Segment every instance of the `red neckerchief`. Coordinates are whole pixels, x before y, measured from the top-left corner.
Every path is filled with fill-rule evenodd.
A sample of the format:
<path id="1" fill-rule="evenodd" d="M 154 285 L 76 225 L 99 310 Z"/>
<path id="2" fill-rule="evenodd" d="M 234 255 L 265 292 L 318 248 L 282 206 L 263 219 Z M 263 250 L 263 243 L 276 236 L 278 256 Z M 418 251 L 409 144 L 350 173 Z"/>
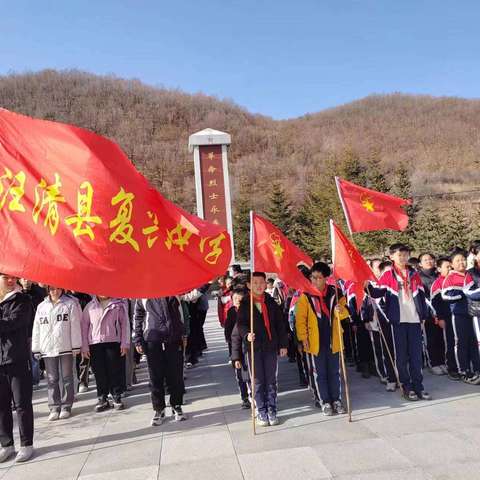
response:
<path id="1" fill-rule="evenodd" d="M 320 296 L 312 296 L 317 313 L 321 311 L 328 319 L 330 313 L 328 308 L 325 302 L 325 297 L 327 292 L 328 286 L 329 285 L 326 285 Z"/>
<path id="2" fill-rule="evenodd" d="M 269 338 L 270 341 L 271 339 L 271 333 L 270 322 L 269 318 L 268 311 L 265 301 L 265 295 L 261 295 L 260 297 L 253 295 L 253 299 L 255 303 L 260 303 L 261 305 L 262 311 L 262 315 L 264 322 L 265 327 Z"/>
<path id="3" fill-rule="evenodd" d="M 410 298 L 411 288 L 409 276 L 409 271 L 407 266 L 406 275 L 404 275 L 402 271 L 394 264 L 393 268 L 394 268 L 395 273 L 402 279 L 403 285 L 403 291 L 406 298 Z"/>

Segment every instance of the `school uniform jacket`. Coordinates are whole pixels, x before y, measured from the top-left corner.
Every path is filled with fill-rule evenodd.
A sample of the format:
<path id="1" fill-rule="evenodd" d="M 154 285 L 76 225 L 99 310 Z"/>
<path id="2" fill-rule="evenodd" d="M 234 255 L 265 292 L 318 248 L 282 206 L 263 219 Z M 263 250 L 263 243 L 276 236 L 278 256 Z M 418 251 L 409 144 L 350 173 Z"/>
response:
<path id="1" fill-rule="evenodd" d="M 295 325 L 298 340 L 304 343 L 308 340 L 308 348 L 305 349 L 306 353 L 318 355 L 320 350 L 320 338 L 317 313 L 312 306 L 313 301 L 308 294 L 303 293 L 298 300 L 295 307 Z M 340 351 L 341 347 L 341 337 L 343 333 L 343 329 L 338 324 L 334 316 L 336 301 L 335 287 L 328 284 L 326 293 L 324 300 L 329 310 L 329 318 L 331 330 L 331 337 L 330 342 L 332 353 L 336 353 Z M 348 312 L 344 308 L 340 313 L 340 319 L 348 317 Z"/>
<path id="2" fill-rule="evenodd" d="M 80 352 L 82 344 L 81 325 L 81 318 L 82 314 L 80 305 L 78 301 L 66 295 L 62 295 L 56 304 L 52 303 L 48 296 L 38 307 L 35 317 L 32 338 L 32 352 L 35 354 L 40 354 L 44 357 L 53 357 L 66 354 L 76 353 Z"/>
<path id="3" fill-rule="evenodd" d="M 399 325 L 400 323 L 399 285 L 399 279 L 393 268 L 389 270 L 386 270 L 376 282 L 371 282 L 368 287 L 368 292 L 372 298 L 384 298 L 384 312 L 389 322 L 394 325 Z M 429 313 L 425 298 L 424 288 L 419 273 L 410 268 L 408 271 L 411 292 L 419 318 L 423 321 L 429 318 Z"/>
<path id="4" fill-rule="evenodd" d="M 451 314 L 455 316 L 469 316 L 468 306 L 467 291 L 473 287 L 473 280 L 469 273 L 464 274 L 451 270 L 444 280 L 442 287 L 442 297 L 449 305 Z M 473 290 L 470 295 L 474 294 Z"/>
<path id="5" fill-rule="evenodd" d="M 434 315 L 439 319 L 446 320 L 451 318 L 451 313 L 449 303 L 442 298 L 442 288 L 446 277 L 440 276 L 433 282 L 430 290 L 431 300 L 430 300 Z"/>

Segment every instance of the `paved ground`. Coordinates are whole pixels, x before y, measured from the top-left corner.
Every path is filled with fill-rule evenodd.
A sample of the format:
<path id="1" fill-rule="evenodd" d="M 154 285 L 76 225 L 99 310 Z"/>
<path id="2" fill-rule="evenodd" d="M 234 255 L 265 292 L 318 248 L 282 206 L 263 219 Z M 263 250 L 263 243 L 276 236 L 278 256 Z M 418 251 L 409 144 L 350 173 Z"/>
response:
<path id="1" fill-rule="evenodd" d="M 279 426 L 261 429 L 253 438 L 249 413 L 241 410 L 231 368 L 228 364 L 222 334 L 214 317 L 210 315 L 206 327 L 209 349 L 198 367 L 188 372 L 186 410 L 189 420 L 180 424 L 168 421 L 163 427 L 150 427 L 151 411 L 146 383 L 137 386 L 126 401 L 128 408 L 122 412 L 111 411 L 98 414 L 91 412 L 96 398 L 94 391 L 80 395 L 71 420 L 48 423 L 45 389 L 35 392 L 36 438 L 37 457 L 28 464 L 20 466 L 5 463 L 0 469 L 0 480 L 129 479 L 221 480 L 278 478 L 291 480 L 326 479 L 348 480 L 419 479 L 480 479 L 480 392 L 478 388 L 425 374 L 425 385 L 435 398 L 433 402 L 404 403 L 397 394 L 387 393 L 376 379 L 362 380 L 358 374 L 350 370 L 353 423 L 349 424 L 345 416 L 323 417 L 320 412 L 312 407 L 310 394 L 305 390 L 298 389 L 295 366 L 282 360 L 280 365 Z M 145 381 L 145 369 L 139 376 Z"/>

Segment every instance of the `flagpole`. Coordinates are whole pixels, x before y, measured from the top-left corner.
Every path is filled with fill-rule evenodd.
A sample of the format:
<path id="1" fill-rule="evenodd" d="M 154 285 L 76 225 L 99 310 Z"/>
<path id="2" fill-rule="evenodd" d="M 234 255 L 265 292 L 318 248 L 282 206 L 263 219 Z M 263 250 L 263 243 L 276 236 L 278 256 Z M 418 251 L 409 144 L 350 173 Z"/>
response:
<path id="1" fill-rule="evenodd" d="M 252 285 L 254 266 L 254 236 L 253 215 L 253 211 L 250 211 L 250 282 L 250 333 L 252 336 L 254 332 L 253 309 L 253 294 Z M 251 415 L 252 419 L 253 435 L 256 436 L 255 399 L 255 370 L 254 347 L 254 343 L 253 339 L 250 343 L 250 366 L 251 396 Z"/>
<path id="2" fill-rule="evenodd" d="M 337 323 L 337 327 L 340 344 L 340 361 L 344 380 L 345 390 L 345 394 L 347 403 L 348 419 L 349 423 L 353 422 L 352 421 L 352 415 L 350 398 L 348 378 L 345 361 L 344 352 L 344 347 L 341 323 L 340 319 L 339 308 L 339 298 L 337 285 L 337 281 L 334 268 L 332 269 L 334 283 L 336 303 L 334 313 Z M 332 247 L 332 262 L 334 267 L 335 257 L 335 253 L 334 240 L 332 220 L 330 220 L 331 245 Z"/>

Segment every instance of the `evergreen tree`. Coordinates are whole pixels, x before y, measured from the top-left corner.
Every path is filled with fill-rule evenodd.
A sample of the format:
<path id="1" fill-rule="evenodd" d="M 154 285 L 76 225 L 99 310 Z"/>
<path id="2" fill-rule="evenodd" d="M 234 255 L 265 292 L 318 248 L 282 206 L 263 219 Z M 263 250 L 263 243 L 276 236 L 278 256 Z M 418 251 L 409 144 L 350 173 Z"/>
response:
<path id="1" fill-rule="evenodd" d="M 445 232 L 443 238 L 443 243 L 444 251 L 449 252 L 456 246 L 466 248 L 467 250 L 473 235 L 471 223 L 465 213 L 465 208 L 459 203 L 456 204 L 450 205 L 443 216 L 444 220 L 444 228 Z"/>
<path id="2" fill-rule="evenodd" d="M 273 183 L 272 189 L 268 198 L 268 202 L 265 214 L 269 220 L 286 235 L 289 236 L 292 228 L 292 206 L 285 192 L 285 191 L 279 183 Z"/>
<path id="3" fill-rule="evenodd" d="M 233 229 L 235 249 L 235 260 L 239 260 L 248 261 L 250 258 L 250 212 L 253 208 L 253 205 L 251 191 L 251 187 L 247 186 L 245 190 L 236 203 L 233 216 Z"/>
<path id="4" fill-rule="evenodd" d="M 418 254 L 422 252 L 431 252 L 438 256 L 446 253 L 447 230 L 446 226 L 439 213 L 438 208 L 436 208 L 432 205 L 424 205 L 419 211 L 416 221 L 415 241 L 413 242 L 413 246 Z"/>
<path id="5" fill-rule="evenodd" d="M 360 185 L 365 187 L 367 178 L 367 173 L 365 168 L 362 164 L 359 156 L 352 148 L 348 147 L 343 153 L 340 164 L 340 176 L 344 179 Z"/>

